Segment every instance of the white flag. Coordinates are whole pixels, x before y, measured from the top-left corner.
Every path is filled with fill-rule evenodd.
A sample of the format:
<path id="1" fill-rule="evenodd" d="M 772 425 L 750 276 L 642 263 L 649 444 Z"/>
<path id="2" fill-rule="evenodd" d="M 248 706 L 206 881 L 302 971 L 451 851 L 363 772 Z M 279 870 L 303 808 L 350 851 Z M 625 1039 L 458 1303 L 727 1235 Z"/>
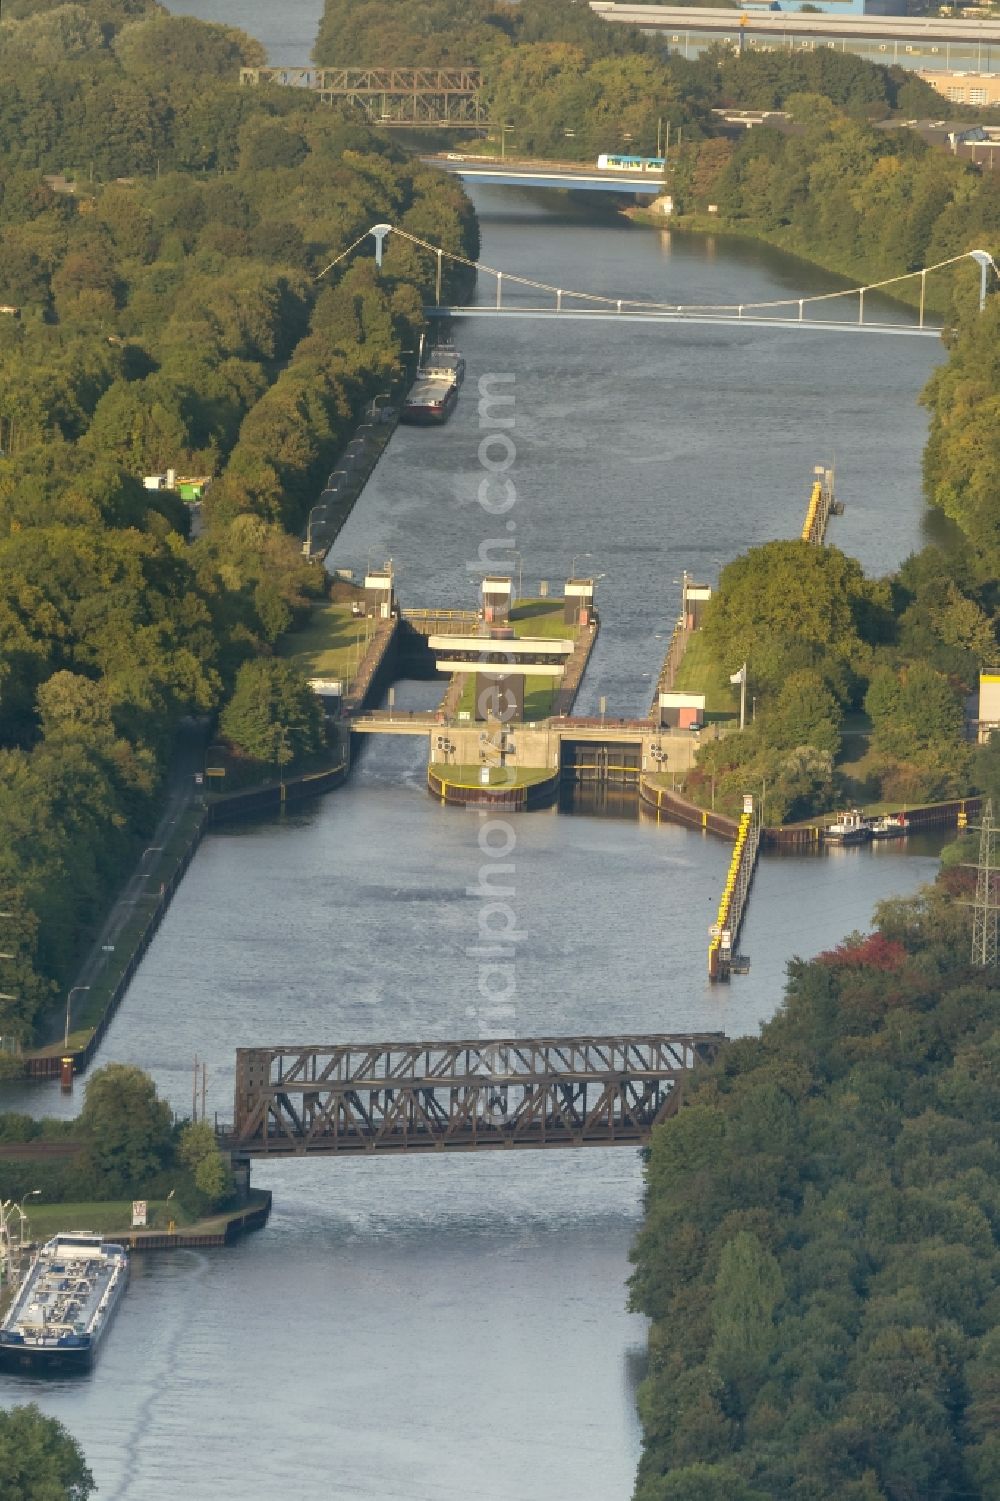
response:
<path id="1" fill-rule="evenodd" d="M 743 683 L 746 679 L 746 664 L 744 663 L 738 671 L 730 676 L 730 683 L 734 685 Z"/>

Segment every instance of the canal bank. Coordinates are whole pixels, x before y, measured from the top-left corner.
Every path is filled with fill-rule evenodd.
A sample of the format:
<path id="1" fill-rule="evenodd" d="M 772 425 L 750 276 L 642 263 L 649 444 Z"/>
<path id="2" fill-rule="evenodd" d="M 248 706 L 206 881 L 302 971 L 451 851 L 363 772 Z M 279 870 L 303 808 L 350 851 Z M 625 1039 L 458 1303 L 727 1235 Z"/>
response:
<path id="1" fill-rule="evenodd" d="M 638 1154 L 600 1152 L 255 1166 L 255 1178 L 276 1194 L 269 1235 L 244 1238 L 223 1258 L 190 1251 L 141 1257 L 96 1379 L 74 1391 L 45 1387 L 37 1399 L 80 1438 L 107 1501 L 158 1501 L 169 1493 L 201 1494 L 210 1475 L 215 1501 L 243 1501 L 250 1472 L 256 1490 L 329 1489 L 331 1466 L 348 1501 L 383 1501 L 421 1488 L 439 1497 L 498 1482 L 530 1501 L 564 1490 L 627 1501 L 639 1448 L 635 1393 L 645 1359 L 645 1323 L 624 1310 L 629 1246 L 642 1210 Z M 472 325 L 457 335 L 471 371 L 517 372 L 518 539 L 542 579 L 565 566 L 567 526 L 585 537 L 601 582 L 605 623 L 583 687 L 581 713 L 645 713 L 667 645 L 649 625 L 658 607 L 665 637 L 677 613 L 681 569 L 708 578 L 719 559 L 788 530 L 788 502 L 815 461 L 817 411 L 826 441 L 851 454 L 849 525 L 870 571 L 891 566 L 920 540 L 920 373 L 878 355 L 857 368 L 813 345 L 809 359 L 742 333 L 646 337 Z M 477 947 L 483 898 L 472 897 L 495 858 L 479 846 L 480 817 L 458 817 L 426 797 L 423 749 L 412 741 L 373 745 L 357 767 L 351 794 L 208 830 L 107 1039 L 107 1058 L 146 1066 L 177 1110 L 189 1109 L 191 1056 L 208 1060 L 210 1109 L 229 1119 L 237 1044 L 464 1036 L 487 1025 Z M 722 993 L 709 993 L 703 948 L 731 851 L 677 827 L 627 822 L 595 809 L 584 815 L 514 821 L 512 905 L 517 917 L 515 1023 L 522 1036 L 687 1027 L 747 1034 L 779 1004 L 787 957 L 833 946 L 884 896 L 909 891 L 934 868 L 933 846 L 766 861 L 746 922 L 752 972 Z M 477 504 L 477 403 L 462 401 L 447 429 L 400 431 L 339 538 L 336 561 L 362 569 L 367 558 L 405 557 L 410 598 L 463 598 L 481 542 L 499 530 Z M 727 274 L 757 276 L 761 293 L 784 286 L 782 269 L 660 250 L 657 237 L 516 197 L 480 207 L 488 257 L 606 285 L 613 272 L 646 296 L 683 283 L 682 295 L 713 297 Z M 269 1362 L 289 1370 L 321 1339 L 337 1349 L 337 1361 L 311 1363 L 308 1381 L 262 1381 L 260 1323 L 247 1309 L 274 1310 L 278 1288 L 281 1310 L 266 1317 Z M 60 1112 L 58 1088 L 8 1086 L 7 1103 Z M 558 1348 L 564 1380 L 524 1351 Z M 397 707 L 424 707 L 419 686 L 398 685 Z M 0 1400 L 22 1400 L 23 1387 L 1 1381 Z"/>

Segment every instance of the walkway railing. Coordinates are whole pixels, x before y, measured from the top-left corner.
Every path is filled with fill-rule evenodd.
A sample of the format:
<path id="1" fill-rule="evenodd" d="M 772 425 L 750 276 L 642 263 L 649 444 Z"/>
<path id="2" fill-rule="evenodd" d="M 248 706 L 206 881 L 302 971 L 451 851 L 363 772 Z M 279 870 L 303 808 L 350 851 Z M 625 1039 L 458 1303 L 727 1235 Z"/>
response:
<path id="1" fill-rule="evenodd" d="M 736 842 L 708 951 L 708 972 L 711 981 L 724 981 L 729 979 L 757 861 L 761 831 L 760 816 L 747 809 L 742 815 L 739 823 Z"/>
<path id="2" fill-rule="evenodd" d="M 1000 275 L 991 253 L 974 249 L 917 270 L 906 272 L 858 287 L 831 292 L 759 301 L 732 301 L 723 303 L 677 304 L 568 289 L 505 271 L 434 245 L 397 226 L 378 223 L 335 257 L 314 279 L 319 280 L 356 252 L 369 237 L 374 240 L 376 266 L 381 266 L 385 239 L 392 233 L 436 259 L 435 307 L 425 310 L 436 316 L 479 316 L 502 312 L 515 317 L 624 317 L 650 321 L 739 322 L 790 329 L 807 326 L 828 331 L 858 331 L 935 336 L 942 330 L 925 323 L 927 276 L 972 260 L 980 272 L 979 307 L 983 310 L 991 277 Z M 496 278 L 495 306 L 443 307 L 441 303 L 443 260 Z M 905 283 L 919 284 L 917 324 L 874 322 L 866 318 L 865 296 L 876 291 L 894 295 Z M 504 284 L 526 289 L 538 297 L 538 306 L 521 302 L 504 307 Z M 857 297 L 857 317 L 849 307 L 843 319 L 813 316 L 816 311 Z"/>

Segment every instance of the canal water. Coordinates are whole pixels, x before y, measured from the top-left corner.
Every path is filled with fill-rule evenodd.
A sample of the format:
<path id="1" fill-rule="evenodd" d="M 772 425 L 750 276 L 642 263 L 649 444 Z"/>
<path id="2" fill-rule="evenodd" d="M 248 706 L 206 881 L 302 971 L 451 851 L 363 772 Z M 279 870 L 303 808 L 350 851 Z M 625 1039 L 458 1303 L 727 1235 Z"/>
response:
<path id="1" fill-rule="evenodd" d="M 93 1377 L 80 1382 L 34 1384 L 0 1377 L 0 1403 L 32 1397 L 81 1438 L 105 1501 L 157 1501 L 176 1494 L 230 1501 L 296 1492 L 362 1501 L 445 1501 L 487 1491 L 538 1501 L 560 1494 L 628 1501 L 639 1448 L 634 1389 L 643 1369 L 644 1323 L 624 1310 L 629 1247 L 641 1214 L 641 1178 L 636 1152 L 608 1151 L 254 1166 L 254 1181 L 275 1191 L 272 1226 L 229 1252 L 144 1258 Z M 833 539 L 878 573 L 921 543 L 920 453 L 926 425 L 915 399 L 938 353 L 930 343 L 811 334 L 469 321 L 454 332 L 470 368 L 456 414 L 444 430 L 399 430 L 339 542 L 334 563 L 358 568 L 393 557 L 404 604 L 472 604 L 478 548 L 490 536 L 514 539 L 526 589 L 547 578 L 556 592 L 570 569 L 598 574 L 603 629 L 582 702 L 630 712 L 646 708 L 686 568 L 707 579 L 747 545 L 799 532 L 813 463 L 835 461 L 847 513 L 833 522 Z M 179 1113 L 190 1110 L 193 1056 L 208 1061 L 210 1110 L 230 1118 L 234 1048 L 242 1044 L 479 1036 L 484 1010 L 475 947 L 483 902 L 470 892 L 499 861 L 479 815 L 440 807 L 427 796 L 419 743 L 372 743 L 346 789 L 291 815 L 220 831 L 205 840 L 111 1030 L 100 1059 L 141 1063 Z M 712 990 L 704 977 L 707 937 L 729 855 L 726 846 L 624 811 L 522 815 L 501 833 L 517 928 L 512 1030 L 525 1035 L 695 1028 L 749 1034 L 779 1006 L 787 959 L 817 952 L 867 922 L 878 899 L 912 890 L 935 871 L 935 844 L 764 861 L 744 931 L 751 973 Z M 737 287 L 746 299 L 836 283 L 767 249 L 636 229 L 593 206 L 496 190 L 477 194 L 487 261 L 562 285 L 695 302 Z M 516 501 L 503 517 L 488 517 L 477 500 L 484 434 L 510 436 Z M 479 424 L 477 390 L 482 375 L 514 375 L 514 428 Z M 4 1106 L 75 1113 L 55 1088 L 6 1088 Z M 200 13 L 260 28 L 279 8 L 217 2 Z M 284 62 L 305 55 L 317 5 L 280 7 L 306 40 Z M 422 703 L 427 685 L 402 685 L 398 703 Z"/>

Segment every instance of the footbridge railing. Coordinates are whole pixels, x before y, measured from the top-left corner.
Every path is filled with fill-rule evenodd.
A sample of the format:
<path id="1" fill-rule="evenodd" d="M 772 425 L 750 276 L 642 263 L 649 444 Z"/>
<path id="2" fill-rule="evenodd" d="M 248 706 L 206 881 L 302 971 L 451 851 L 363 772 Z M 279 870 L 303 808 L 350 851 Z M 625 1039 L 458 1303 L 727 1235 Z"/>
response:
<path id="1" fill-rule="evenodd" d="M 943 329 L 926 321 L 927 277 L 972 261 L 979 270 L 979 310 L 984 310 L 988 293 L 1000 275 L 992 254 L 982 249 L 970 250 L 928 266 L 853 288 L 759 301 L 736 298 L 718 303 L 678 304 L 560 287 L 500 269 L 429 243 L 399 226 L 385 223 L 372 226 L 320 271 L 314 279 L 320 280 L 373 239 L 376 266 L 381 267 L 386 239 L 392 234 L 435 260 L 435 304 L 424 309 L 428 316 L 563 318 L 597 320 L 612 318 L 667 323 L 679 322 L 822 331 L 874 333 L 937 338 Z M 494 305 L 448 306 L 443 304 L 443 262 L 495 278 Z M 876 293 L 898 296 L 906 287 L 906 294 L 916 293 L 918 303 L 916 323 L 873 321 L 866 311 L 865 295 Z M 515 289 L 516 301 L 509 302 L 510 288 Z"/>
<path id="2" fill-rule="evenodd" d="M 685 1080 L 696 1066 L 713 1059 L 725 1038 L 723 1033 L 638 1035 L 238 1049 L 233 1124 L 219 1128 L 221 1146 L 243 1156 L 398 1154 L 405 1152 L 630 1145 L 646 1143 L 654 1126 L 678 1110 Z"/>

